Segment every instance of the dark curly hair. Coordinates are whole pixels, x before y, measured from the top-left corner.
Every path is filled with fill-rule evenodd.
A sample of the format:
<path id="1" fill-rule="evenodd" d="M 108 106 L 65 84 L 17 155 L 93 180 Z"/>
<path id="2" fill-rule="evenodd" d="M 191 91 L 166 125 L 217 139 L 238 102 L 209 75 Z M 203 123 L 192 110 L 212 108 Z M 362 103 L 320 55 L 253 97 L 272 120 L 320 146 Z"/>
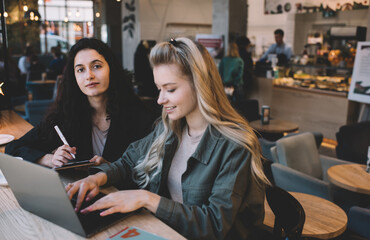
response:
<path id="1" fill-rule="evenodd" d="M 108 64 L 110 69 L 110 76 L 109 86 L 107 90 L 107 105 L 106 110 L 109 118 L 113 117 L 131 105 L 135 105 L 140 101 L 133 91 L 130 80 L 130 75 L 128 71 L 124 70 L 112 51 L 108 45 L 99 40 L 92 38 L 83 38 L 73 45 L 68 55 L 68 60 L 63 75 L 63 77 L 59 85 L 56 100 L 51 108 L 42 124 L 47 126 L 41 129 L 49 129 L 50 126 L 58 125 L 66 136 L 72 139 L 76 139 L 81 129 L 91 128 L 91 122 L 93 110 L 86 95 L 80 89 L 75 78 L 74 67 L 74 60 L 78 52 L 85 49 L 91 49 L 95 50 L 104 57 Z"/>

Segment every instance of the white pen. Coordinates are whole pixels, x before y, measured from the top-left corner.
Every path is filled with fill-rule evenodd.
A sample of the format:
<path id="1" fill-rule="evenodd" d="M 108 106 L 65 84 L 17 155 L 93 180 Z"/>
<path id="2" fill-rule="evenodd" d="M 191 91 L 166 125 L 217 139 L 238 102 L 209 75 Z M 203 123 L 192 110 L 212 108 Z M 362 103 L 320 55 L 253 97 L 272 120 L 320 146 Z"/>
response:
<path id="1" fill-rule="evenodd" d="M 67 141 L 57 125 L 54 126 L 54 127 L 57 133 L 64 144 L 69 146 L 68 142 Z M 71 155 L 74 159 L 76 158 L 74 154 L 72 153 L 70 153 Z"/>

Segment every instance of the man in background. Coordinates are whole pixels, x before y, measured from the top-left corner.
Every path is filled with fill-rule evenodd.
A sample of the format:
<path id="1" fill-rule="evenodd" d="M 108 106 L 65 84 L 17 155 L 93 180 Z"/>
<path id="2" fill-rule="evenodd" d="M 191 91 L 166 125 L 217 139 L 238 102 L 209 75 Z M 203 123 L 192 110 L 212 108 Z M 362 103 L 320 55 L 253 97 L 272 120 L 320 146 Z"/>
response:
<path id="1" fill-rule="evenodd" d="M 281 58 L 284 54 L 287 62 L 292 56 L 292 51 L 291 47 L 284 43 L 283 39 L 284 35 L 284 31 L 282 29 L 278 29 L 274 31 L 275 42 L 277 43 L 271 45 L 268 49 L 263 55 L 259 61 L 262 62 L 266 62 L 268 59 L 268 55 L 271 54 L 276 54 L 278 57 L 278 54 Z"/>

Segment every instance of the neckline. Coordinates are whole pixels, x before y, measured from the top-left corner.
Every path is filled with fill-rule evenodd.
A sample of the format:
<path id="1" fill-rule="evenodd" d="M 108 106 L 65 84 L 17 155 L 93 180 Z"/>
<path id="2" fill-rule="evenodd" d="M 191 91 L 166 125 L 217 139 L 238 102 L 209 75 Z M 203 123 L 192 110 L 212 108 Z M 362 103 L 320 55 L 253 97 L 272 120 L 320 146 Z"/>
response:
<path id="1" fill-rule="evenodd" d="M 202 133 L 195 136 L 190 135 L 189 130 L 189 128 L 187 124 L 186 123 L 186 128 L 185 130 L 188 137 L 193 140 L 196 140 L 202 137 L 206 129 L 204 129 L 204 131 Z"/>

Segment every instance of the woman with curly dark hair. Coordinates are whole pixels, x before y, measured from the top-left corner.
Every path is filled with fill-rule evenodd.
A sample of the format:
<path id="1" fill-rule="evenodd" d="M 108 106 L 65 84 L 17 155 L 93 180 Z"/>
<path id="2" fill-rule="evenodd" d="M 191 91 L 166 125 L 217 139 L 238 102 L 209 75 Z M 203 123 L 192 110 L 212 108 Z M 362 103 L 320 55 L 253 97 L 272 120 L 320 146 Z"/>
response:
<path id="1" fill-rule="evenodd" d="M 148 111 L 132 90 L 128 75 L 117 60 L 112 50 L 104 43 L 99 40 L 90 38 L 85 38 L 78 41 L 70 50 L 67 63 L 62 80 L 59 86 L 56 100 L 43 121 L 20 139 L 7 145 L 5 152 L 10 155 L 19 156 L 28 161 L 51 167 L 61 166 L 73 159 L 74 154 L 78 160 L 85 160 L 89 159 L 98 165 L 105 161 L 112 162 L 119 158 L 130 143 L 143 137 L 150 131 L 155 115 Z M 70 145 L 63 145 L 54 128 L 55 124 L 59 127 Z"/>

